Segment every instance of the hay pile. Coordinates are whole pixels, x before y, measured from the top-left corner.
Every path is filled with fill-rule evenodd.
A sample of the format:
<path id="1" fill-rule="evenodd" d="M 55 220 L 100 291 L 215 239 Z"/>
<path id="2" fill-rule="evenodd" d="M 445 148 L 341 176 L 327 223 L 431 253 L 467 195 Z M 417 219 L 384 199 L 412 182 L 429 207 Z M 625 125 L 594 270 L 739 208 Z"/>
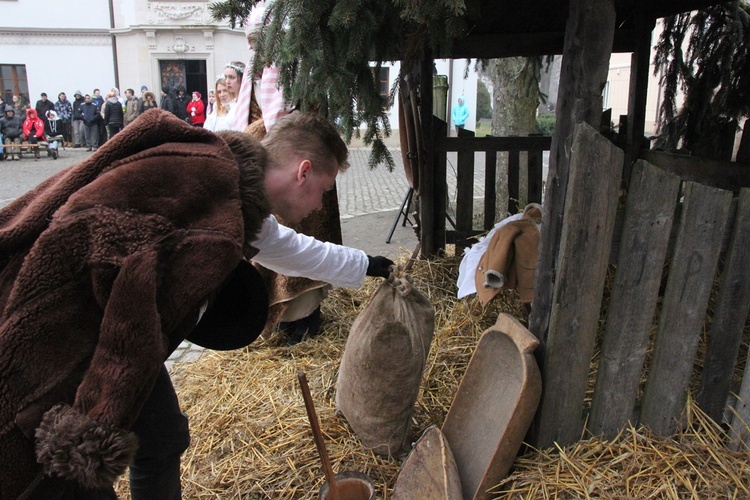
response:
<path id="1" fill-rule="evenodd" d="M 296 375 L 299 369 L 306 373 L 334 471 L 354 470 L 366 473 L 374 482 L 379 498 L 389 498 L 400 464 L 376 456 L 364 449 L 341 415 L 336 415 L 333 403 L 337 370 L 351 324 L 382 280 L 369 279 L 361 290 L 336 289 L 323 304 L 324 321 L 321 335 L 290 347 L 280 335 L 235 352 L 207 352 L 196 362 L 180 365 L 175 380 L 183 410 L 190 416 L 192 444 L 183 457 L 183 495 L 185 499 L 202 498 L 316 498 L 325 476 L 312 437 Z M 749 497 L 750 470 L 747 466 L 748 454 L 731 453 L 722 446 L 722 430 L 691 407 L 687 431 L 669 440 L 652 437 L 642 430 L 628 429 L 610 443 L 592 438 L 562 450 L 531 451 L 518 458 L 510 475 L 498 488 L 498 497 L 519 498 L 734 498 Z M 493 324 L 500 310 L 524 319 L 524 310 L 512 292 L 505 292 L 484 312 L 472 301 L 454 299 L 458 264 L 453 258 L 437 261 L 419 261 L 412 270 L 415 286 L 427 294 L 436 309 L 436 330 L 421 394 L 413 418 L 413 441 L 430 425 L 441 425 L 481 332 Z M 118 483 L 118 495 L 127 495 L 127 481 Z"/>

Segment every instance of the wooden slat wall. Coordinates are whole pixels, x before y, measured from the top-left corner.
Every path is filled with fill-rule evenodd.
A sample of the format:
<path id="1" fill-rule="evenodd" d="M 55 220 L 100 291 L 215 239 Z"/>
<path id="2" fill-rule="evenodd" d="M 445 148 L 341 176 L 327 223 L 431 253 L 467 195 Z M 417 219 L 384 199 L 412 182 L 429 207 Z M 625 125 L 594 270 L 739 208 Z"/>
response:
<path id="1" fill-rule="evenodd" d="M 675 430 L 686 401 L 686 393 L 719 257 L 720 246 L 733 193 L 690 182 L 686 186 L 676 246 L 670 269 L 651 362 L 640 414 L 640 422 L 661 435 L 671 435 Z"/>
<path id="2" fill-rule="evenodd" d="M 708 342 L 701 378 L 701 385 L 697 399 L 698 403 L 703 410 L 717 422 L 721 421 L 729 393 L 732 375 L 735 367 L 744 327 L 750 308 L 750 280 L 747 275 L 750 268 L 750 189 L 741 189 L 732 234 L 723 272 L 712 325 L 709 333 Z"/>
<path id="3" fill-rule="evenodd" d="M 606 274 L 623 162 L 623 152 L 597 132 L 594 128 L 584 122 L 576 125 L 570 159 L 570 172 L 564 218 L 567 222 L 562 231 L 556 283 L 554 289 L 543 371 L 544 382 L 542 402 L 537 417 L 536 446 L 547 447 L 556 442 L 564 446 L 580 438 L 582 410 L 586 386 L 599 320 L 599 313 Z"/>
<path id="4" fill-rule="evenodd" d="M 611 292 L 596 385 L 588 428 L 596 435 L 615 436 L 632 418 L 655 311 L 680 182 L 678 177 L 639 159 L 633 169 L 624 219 L 616 272 Z"/>

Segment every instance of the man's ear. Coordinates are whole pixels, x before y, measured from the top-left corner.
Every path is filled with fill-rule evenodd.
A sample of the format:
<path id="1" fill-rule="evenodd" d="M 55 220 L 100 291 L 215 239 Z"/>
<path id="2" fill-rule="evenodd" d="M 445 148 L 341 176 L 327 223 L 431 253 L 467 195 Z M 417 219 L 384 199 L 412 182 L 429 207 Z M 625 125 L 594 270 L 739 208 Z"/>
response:
<path id="1" fill-rule="evenodd" d="M 312 173 L 312 163 L 308 160 L 304 160 L 299 163 L 297 173 L 297 180 L 300 184 L 309 178 Z"/>

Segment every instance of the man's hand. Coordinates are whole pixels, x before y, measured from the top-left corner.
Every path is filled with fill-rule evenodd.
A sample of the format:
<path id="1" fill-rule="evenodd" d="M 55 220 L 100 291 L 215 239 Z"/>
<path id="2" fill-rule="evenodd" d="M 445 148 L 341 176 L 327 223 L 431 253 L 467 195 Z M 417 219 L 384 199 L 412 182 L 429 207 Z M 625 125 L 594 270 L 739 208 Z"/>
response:
<path id="1" fill-rule="evenodd" d="M 367 276 L 388 278 L 391 272 L 390 267 L 394 266 L 394 262 L 383 256 L 371 256 L 367 255 L 369 263 L 366 273 Z"/>

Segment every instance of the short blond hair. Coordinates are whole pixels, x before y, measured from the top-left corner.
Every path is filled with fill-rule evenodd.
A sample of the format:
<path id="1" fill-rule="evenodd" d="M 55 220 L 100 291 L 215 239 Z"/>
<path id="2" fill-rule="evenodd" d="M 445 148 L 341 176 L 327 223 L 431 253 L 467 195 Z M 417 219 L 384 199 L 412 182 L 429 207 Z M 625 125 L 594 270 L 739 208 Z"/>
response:
<path id="1" fill-rule="evenodd" d="M 328 173 L 342 172 L 349 168 L 348 155 L 348 149 L 334 125 L 319 114 L 295 112 L 285 116 L 277 121 L 262 142 L 269 154 L 272 168 L 278 161 L 287 159 L 291 155 L 304 157 L 310 160 L 314 169 L 321 169 Z"/>

